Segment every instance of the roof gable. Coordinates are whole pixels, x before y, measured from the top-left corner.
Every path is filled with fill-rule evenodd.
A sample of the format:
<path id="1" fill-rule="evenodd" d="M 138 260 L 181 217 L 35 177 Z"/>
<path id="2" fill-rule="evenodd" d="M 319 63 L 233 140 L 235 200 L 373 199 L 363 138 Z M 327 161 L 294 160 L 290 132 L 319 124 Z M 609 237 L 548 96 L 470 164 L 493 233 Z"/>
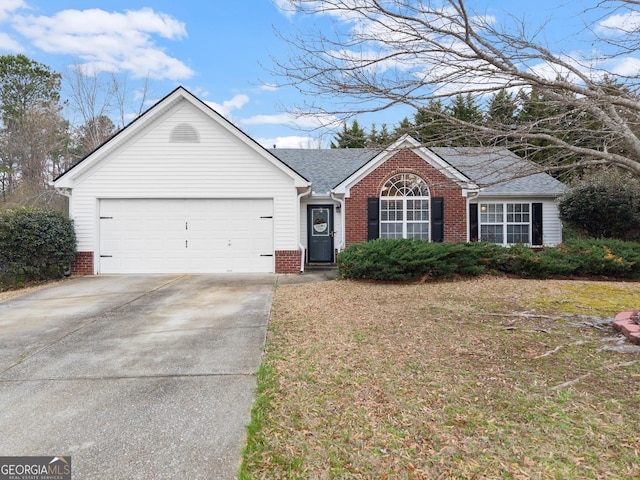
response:
<path id="1" fill-rule="evenodd" d="M 271 153 L 312 182 L 313 195 L 325 195 L 331 193 L 345 193 L 352 186 L 402 149 L 409 148 L 430 164 L 464 188 L 477 192 L 481 196 L 515 195 L 524 196 L 558 196 L 565 192 L 565 185 L 546 173 L 540 172 L 539 166 L 514 154 L 506 148 L 498 147 L 438 147 L 426 148 L 409 136 L 405 136 L 386 149 L 269 149 Z"/>
<path id="2" fill-rule="evenodd" d="M 74 166 L 58 177 L 54 182 L 55 188 L 73 188 L 74 184 L 86 174 L 96 167 L 113 153 L 131 141 L 153 123 L 160 119 L 181 102 L 187 102 L 200 111 L 209 119 L 228 132 L 239 142 L 247 146 L 267 162 L 272 164 L 292 178 L 296 187 L 309 187 L 309 181 L 297 172 L 274 156 L 238 128 L 184 88 L 180 86 L 158 102 Z"/>
<path id="3" fill-rule="evenodd" d="M 388 147 L 378 153 L 375 157 L 337 185 L 334 189 L 335 193 L 340 193 L 347 194 L 351 186 L 357 183 L 391 158 L 399 151 L 405 149 L 410 149 L 423 160 L 451 180 L 459 185 L 462 189 L 471 190 L 477 190 L 477 186 L 473 181 L 432 151 L 423 146 L 416 140 L 409 135 L 405 135 Z"/>

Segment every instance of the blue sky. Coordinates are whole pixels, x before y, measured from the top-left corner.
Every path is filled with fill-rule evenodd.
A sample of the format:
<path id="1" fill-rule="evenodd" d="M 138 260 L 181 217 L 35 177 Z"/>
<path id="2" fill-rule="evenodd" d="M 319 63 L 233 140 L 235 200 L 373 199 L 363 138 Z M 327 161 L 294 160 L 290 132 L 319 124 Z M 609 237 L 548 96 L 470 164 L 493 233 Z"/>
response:
<path id="1" fill-rule="evenodd" d="M 149 104 L 161 98 L 179 85 L 183 85 L 265 146 L 311 148 L 320 140 L 325 147 L 333 136 L 313 128 L 314 123 L 294 118 L 285 111 L 300 101 L 292 88 L 273 88 L 278 80 L 269 72 L 273 56 L 286 60 L 288 47 L 274 32 L 290 33 L 307 25 L 322 26 L 330 20 L 326 17 L 309 18 L 293 15 L 279 8 L 286 0 L 203 1 L 181 0 L 0 0 L 0 54 L 23 54 L 62 73 L 74 65 L 91 65 L 125 78 L 132 93 L 141 87 L 144 77 L 149 79 Z M 469 0 L 469 6 L 496 16 L 497 21 L 506 21 L 509 14 L 524 18 L 533 26 L 549 21 L 541 36 L 551 47 L 565 50 L 588 48 L 589 37 L 585 37 L 586 44 L 577 43 L 580 38 L 566 33 L 579 30 L 584 18 L 575 14 L 595 2 L 538 0 L 534 2 L 522 2 L 518 0 Z M 378 126 L 385 123 L 392 127 L 406 115 L 411 117 L 413 111 L 400 110 L 359 118 L 359 123 L 367 129 L 374 121 Z"/>

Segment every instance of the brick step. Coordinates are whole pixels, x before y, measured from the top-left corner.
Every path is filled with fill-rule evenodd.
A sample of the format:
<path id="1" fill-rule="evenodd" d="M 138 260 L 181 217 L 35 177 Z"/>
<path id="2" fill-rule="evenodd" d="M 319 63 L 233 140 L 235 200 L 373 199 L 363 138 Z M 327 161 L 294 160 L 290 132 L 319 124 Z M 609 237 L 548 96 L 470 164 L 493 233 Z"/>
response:
<path id="1" fill-rule="evenodd" d="M 613 323 L 613 327 L 627 337 L 628 340 L 636 344 L 640 345 L 640 324 L 636 323 L 635 318 L 638 318 L 639 310 L 631 310 L 618 313 L 615 317 Z"/>

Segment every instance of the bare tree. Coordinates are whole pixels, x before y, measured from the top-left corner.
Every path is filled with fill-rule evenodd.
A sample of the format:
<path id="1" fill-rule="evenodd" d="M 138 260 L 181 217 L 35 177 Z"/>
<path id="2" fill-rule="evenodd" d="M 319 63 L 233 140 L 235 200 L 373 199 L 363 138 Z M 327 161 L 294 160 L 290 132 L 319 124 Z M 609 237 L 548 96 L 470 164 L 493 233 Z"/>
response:
<path id="1" fill-rule="evenodd" d="M 86 66 L 74 65 L 64 77 L 67 89 L 67 106 L 74 116 L 74 130 L 73 139 L 76 161 L 81 159 L 103 143 L 128 123 L 128 119 L 139 116 L 144 110 L 148 94 L 149 84 L 146 80 L 140 91 L 135 93 L 130 91 L 126 78 L 119 78 L 114 74 L 107 74 L 90 71 Z"/>
<path id="2" fill-rule="evenodd" d="M 631 74 L 614 71 L 610 66 L 615 62 L 625 60 L 640 47 L 640 30 L 636 21 L 617 24 L 612 21 L 614 13 L 632 20 L 640 11 L 638 0 L 602 0 L 590 9 L 581 11 L 585 19 L 599 19 L 581 32 L 591 36 L 593 54 L 588 57 L 553 51 L 540 40 L 544 25 L 533 29 L 523 20 L 508 16 L 511 23 L 496 22 L 494 17 L 470 9 L 466 0 L 290 0 L 291 7 L 300 13 L 333 19 L 335 28 L 302 32 L 285 38 L 295 55 L 285 60 L 275 60 L 275 70 L 286 84 L 293 85 L 314 102 L 299 107 L 301 111 L 350 117 L 406 104 L 420 110 L 436 99 L 450 99 L 460 94 L 486 99 L 505 89 L 516 97 L 537 92 L 536 99 L 544 103 L 545 119 L 533 117 L 515 122 L 472 122 L 453 116 L 445 109 L 434 112 L 444 120 L 465 133 L 486 140 L 486 144 L 497 144 L 496 139 L 508 139 L 510 145 L 519 144 L 526 153 L 545 150 L 548 170 L 565 167 L 558 164 L 571 153 L 578 165 L 613 164 L 640 174 L 640 106 L 638 69 Z"/>

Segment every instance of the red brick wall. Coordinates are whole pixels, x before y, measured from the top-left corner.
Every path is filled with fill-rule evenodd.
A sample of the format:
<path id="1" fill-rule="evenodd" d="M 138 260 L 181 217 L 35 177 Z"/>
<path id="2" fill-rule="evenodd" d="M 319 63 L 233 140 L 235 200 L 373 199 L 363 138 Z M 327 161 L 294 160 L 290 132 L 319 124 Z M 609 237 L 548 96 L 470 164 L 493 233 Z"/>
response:
<path id="1" fill-rule="evenodd" d="M 298 274 L 301 270 L 301 251 L 297 250 L 282 250 L 275 252 L 275 273 L 282 274 Z"/>
<path id="2" fill-rule="evenodd" d="M 459 186 L 409 149 L 399 151 L 375 170 L 351 188 L 350 197 L 345 199 L 346 246 L 367 240 L 367 198 L 372 197 L 378 197 L 385 182 L 392 176 L 402 173 L 415 173 L 425 180 L 429 188 L 431 197 L 444 197 L 444 242 L 467 241 L 467 224 L 466 201 Z"/>
<path id="3" fill-rule="evenodd" d="M 71 269 L 72 274 L 77 275 L 94 275 L 94 252 L 77 252 L 74 261 L 72 262 Z"/>

